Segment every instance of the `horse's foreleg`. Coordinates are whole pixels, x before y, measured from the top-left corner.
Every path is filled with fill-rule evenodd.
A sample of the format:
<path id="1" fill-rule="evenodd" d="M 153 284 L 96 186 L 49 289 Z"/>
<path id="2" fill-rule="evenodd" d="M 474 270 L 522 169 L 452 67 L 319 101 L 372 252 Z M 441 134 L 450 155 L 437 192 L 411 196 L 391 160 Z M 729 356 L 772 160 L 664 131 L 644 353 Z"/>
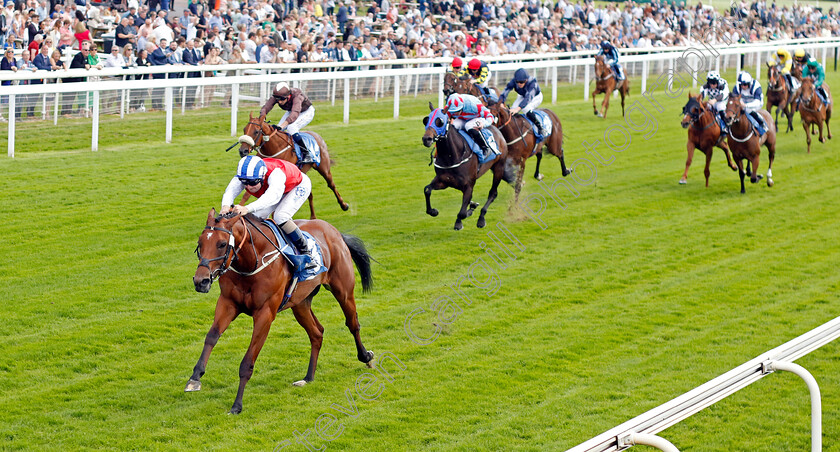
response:
<path id="1" fill-rule="evenodd" d="M 608 91 L 610 92 L 605 93 L 604 99 L 602 103 L 602 112 L 600 116 L 603 118 L 606 118 L 607 112 L 609 105 L 610 98 L 612 94 L 612 91 Z"/>
<path id="2" fill-rule="evenodd" d="M 757 152 L 756 155 L 751 158 L 750 161 L 752 164 L 752 171 L 750 177 L 751 183 L 755 183 L 763 177 L 758 173 L 759 161 L 760 156 Z"/>
<path id="3" fill-rule="evenodd" d="M 745 172 L 743 168 L 743 163 L 742 159 L 738 158 L 736 158 L 736 162 L 738 167 L 740 179 L 741 189 L 740 193 L 745 195 Z"/>
<path id="4" fill-rule="evenodd" d="M 499 169 L 494 169 L 493 176 L 493 181 L 489 192 L 487 201 L 481 210 L 479 218 L 477 222 L 477 227 L 482 228 L 486 226 L 485 216 L 490 204 L 496 199 L 497 195 L 497 189 L 502 179 L 504 171 L 504 165 L 500 165 Z"/>
<path id="5" fill-rule="evenodd" d="M 599 113 L 596 104 L 596 99 L 597 89 L 593 91 L 591 96 L 592 98 L 592 102 L 594 114 L 597 116 Z"/>
<path id="6" fill-rule="evenodd" d="M 807 148 L 807 153 L 810 153 L 811 149 L 811 139 L 809 131 L 809 123 L 803 120 L 802 124 L 806 134 Z"/>
<path id="7" fill-rule="evenodd" d="M 831 115 L 831 110 L 827 108 L 826 113 L 825 125 L 827 132 L 827 138 L 831 140 L 832 136 L 830 129 L 829 123 Z"/>
<path id="8" fill-rule="evenodd" d="M 706 187 L 708 188 L 709 184 L 710 170 L 710 165 L 713 153 L 713 147 L 708 148 L 710 149 L 704 150 L 705 156 L 705 165 L 704 172 Z"/>
<path id="9" fill-rule="evenodd" d="M 468 217 L 472 210 L 468 211 L 470 207 L 473 190 L 475 181 L 473 183 L 464 188 L 463 192 L 462 201 L 462 205 L 457 217 L 454 227 L 455 230 L 461 230 L 463 227 L 462 220 Z"/>
<path id="10" fill-rule="evenodd" d="M 200 378 L 204 375 L 209 357 L 219 338 L 238 314 L 231 301 L 220 297 L 217 303 L 214 320 L 212 325 L 205 338 L 204 346 L 201 355 L 185 388 L 185 392 L 190 392 L 199 391 L 201 388 Z"/>
<path id="11" fill-rule="evenodd" d="M 738 168 L 733 161 L 732 157 L 731 157 L 729 148 L 726 140 L 721 136 L 721 139 L 718 140 L 717 147 L 723 150 L 726 157 L 728 166 L 734 171 L 738 171 Z"/>
<path id="12" fill-rule="evenodd" d="M 691 140 L 687 140 L 687 156 L 684 173 L 679 181 L 680 184 L 687 184 L 687 174 L 692 163 L 695 150 L 695 144 Z"/>
<path id="13" fill-rule="evenodd" d="M 819 129 L 819 140 L 821 143 L 825 143 L 826 139 L 824 137 L 824 125 L 823 121 L 819 121 L 818 120 L 817 125 Z"/>
<path id="14" fill-rule="evenodd" d="M 621 98 L 622 116 L 625 117 L 625 97 L 628 90 L 624 89 L 620 91 Z"/>
<path id="15" fill-rule="evenodd" d="M 255 362 L 264 344 L 270 329 L 271 324 L 275 317 L 276 313 L 267 303 L 262 309 L 254 313 L 254 326 L 251 341 L 244 357 L 240 364 L 239 373 L 240 381 L 239 386 L 235 400 L 230 412 L 232 414 L 237 414 L 241 413 L 243 405 L 243 398 L 245 386 L 252 376 Z"/>
<path id="16" fill-rule="evenodd" d="M 437 209 L 433 209 L 431 206 L 430 201 L 431 194 L 433 190 L 439 190 L 445 188 L 445 184 L 440 181 L 438 177 L 435 177 L 431 182 L 431 183 L 424 188 L 424 191 L 426 203 L 426 213 L 431 216 L 436 217 L 439 213 Z"/>
<path id="17" fill-rule="evenodd" d="M 540 166 L 542 158 L 542 152 L 538 151 L 536 155 L 536 161 L 537 159 L 536 167 L 534 175 L 534 178 L 538 180 L 543 180 L 544 176 L 540 173 Z"/>
<path id="18" fill-rule="evenodd" d="M 526 160 L 523 159 L 517 172 L 516 178 L 514 186 L 515 194 L 515 201 L 518 205 L 519 195 L 524 184 L 523 180 L 525 168 Z"/>

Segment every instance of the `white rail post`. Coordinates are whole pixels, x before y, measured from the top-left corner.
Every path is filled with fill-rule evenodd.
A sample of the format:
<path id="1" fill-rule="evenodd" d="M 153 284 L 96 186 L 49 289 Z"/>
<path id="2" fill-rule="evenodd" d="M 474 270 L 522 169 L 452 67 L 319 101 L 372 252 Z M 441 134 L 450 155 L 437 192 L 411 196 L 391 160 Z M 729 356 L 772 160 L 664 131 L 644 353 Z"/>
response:
<path id="1" fill-rule="evenodd" d="M 335 104 L 335 100 L 337 87 L 338 79 L 334 78 L 332 81 L 331 101 L 331 105 L 334 106 Z M 334 72 L 338 72 L 339 68 L 334 68 Z"/>
<path id="2" fill-rule="evenodd" d="M 822 48 L 822 65 L 825 70 L 826 64 L 827 53 L 828 47 L 826 46 Z"/>
<path id="3" fill-rule="evenodd" d="M 350 103 L 350 91 L 349 78 L 344 78 L 344 104 L 343 108 L 344 116 L 343 121 L 345 124 L 349 123 Z"/>
<path id="4" fill-rule="evenodd" d="M 552 76 L 553 80 L 552 89 L 552 104 L 555 104 L 557 100 L 558 80 L 558 67 L 553 65 L 552 70 Z"/>
<path id="5" fill-rule="evenodd" d="M 181 90 L 181 115 L 185 114 L 186 106 L 185 108 L 187 95 L 187 90 L 190 89 L 188 86 L 184 86 Z"/>
<path id="6" fill-rule="evenodd" d="M 166 143 L 171 143 L 172 139 L 172 127 L 173 105 L 173 88 L 170 86 L 165 88 L 165 106 L 164 106 L 166 113 Z"/>
<path id="7" fill-rule="evenodd" d="M 648 61 L 646 60 L 642 62 L 642 73 L 641 92 L 643 95 L 646 91 L 647 76 L 648 70 Z"/>
<path id="8" fill-rule="evenodd" d="M 741 55 L 736 55 L 736 75 L 741 72 L 742 68 L 741 61 Z"/>
<path id="9" fill-rule="evenodd" d="M 45 93 L 40 95 L 40 96 L 42 103 L 42 120 L 46 120 L 47 116 L 47 94 Z"/>
<path id="10" fill-rule="evenodd" d="M 583 67 L 585 67 L 584 78 L 584 100 L 588 100 L 589 98 L 589 88 L 590 82 L 589 80 L 590 76 L 589 72 L 590 72 L 589 64 L 588 63 Z"/>
<path id="11" fill-rule="evenodd" d="M 804 380 L 810 392 L 811 410 L 811 426 L 812 430 L 811 437 L 811 452 L 821 452 L 822 448 L 822 436 L 821 397 L 819 387 L 814 377 L 808 371 L 798 364 L 782 361 L 771 361 L 762 363 L 762 369 L 765 373 L 775 371 L 775 370 L 792 372 Z"/>
<path id="12" fill-rule="evenodd" d="M 59 112 L 60 95 L 57 91 L 55 94 L 54 113 L 54 125 L 57 125 Z M 57 84 L 57 79 L 56 82 Z"/>
<path id="13" fill-rule="evenodd" d="M 98 138 L 99 126 L 100 104 L 100 91 L 96 90 L 93 91 L 92 102 L 93 102 L 92 109 L 92 133 L 91 137 L 92 143 L 92 151 L 98 151 Z"/>
<path id="14" fill-rule="evenodd" d="M 379 97 L 380 81 L 381 77 L 374 77 L 374 88 L 375 100 L 374 98 L 375 103 L 378 102 Z"/>
<path id="15" fill-rule="evenodd" d="M 8 106 L 8 156 L 14 158 L 15 140 L 15 94 L 9 95 Z"/>
<path id="16" fill-rule="evenodd" d="M 761 78 L 761 74 L 762 52 L 758 52 L 756 55 L 756 70 L 755 79 L 758 83 L 759 82 Z"/>
<path id="17" fill-rule="evenodd" d="M 394 78 L 394 118 L 397 119 L 399 118 L 399 109 L 400 87 L 400 79 L 399 75 L 395 75 Z"/>
<path id="18" fill-rule="evenodd" d="M 128 90 L 123 89 L 121 92 L 120 116 L 120 119 L 124 119 L 126 108 L 126 102 Z M 123 82 L 127 81 L 127 76 L 123 76 Z"/>
<path id="19" fill-rule="evenodd" d="M 232 84 L 231 87 L 232 92 L 231 95 L 231 136 L 236 136 L 237 126 L 238 105 L 239 97 L 239 84 Z"/>
<path id="20" fill-rule="evenodd" d="M 697 88 L 698 82 L 698 77 L 700 76 L 700 72 L 699 69 L 697 69 L 693 71 L 692 83 L 692 88 Z M 691 56 L 692 68 L 697 68 L 696 64 L 698 63 L 697 58 L 693 55 Z"/>
<path id="21" fill-rule="evenodd" d="M 439 76 L 438 91 L 438 108 L 442 108 L 444 105 L 444 100 L 445 102 L 443 91 L 444 85 L 445 73 L 442 72 Z"/>
<path id="22" fill-rule="evenodd" d="M 619 448 L 628 447 L 635 445 L 644 445 L 654 447 L 666 452 L 680 452 L 672 443 L 665 439 L 656 435 L 651 434 L 637 433 L 634 432 L 617 439 L 617 445 Z"/>

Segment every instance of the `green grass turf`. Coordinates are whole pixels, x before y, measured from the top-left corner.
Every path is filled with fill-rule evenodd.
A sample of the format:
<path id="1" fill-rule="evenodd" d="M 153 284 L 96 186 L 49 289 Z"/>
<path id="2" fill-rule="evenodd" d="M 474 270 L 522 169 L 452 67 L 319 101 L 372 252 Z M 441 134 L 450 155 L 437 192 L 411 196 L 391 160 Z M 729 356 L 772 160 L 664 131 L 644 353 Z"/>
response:
<path id="1" fill-rule="evenodd" d="M 102 121 L 101 151 L 89 152 L 89 122 L 61 122 L 59 127 L 22 123 L 17 158 L 0 158 L 5 233 L 0 281 L 7 294 L 0 308 L 0 450 L 71 449 L 268 450 L 307 431 L 314 446 L 335 450 L 564 450 L 689 390 L 837 316 L 840 189 L 835 179 L 840 161 L 836 139 L 806 154 L 802 128 L 779 137 L 774 188 L 748 184 L 746 196 L 718 150 L 713 161 L 711 187 L 704 188 L 699 152 L 686 187 L 677 184 L 685 159 L 685 132 L 678 125 L 684 95 L 674 100 L 655 94 L 667 110 L 657 115 L 659 131 L 648 140 L 633 131 L 630 148 L 615 155 L 601 144 L 598 152 L 616 157 L 610 166 L 598 165 L 596 183 L 578 187 L 579 198 L 565 197 L 567 209 L 547 205 L 544 231 L 517 209 L 507 212 L 513 190 L 504 185 L 488 216 L 488 227 L 501 223 L 526 247 L 504 270 L 495 267 L 499 290 L 490 296 L 466 282 L 462 286 L 472 302 L 447 326 L 426 313 L 415 318 L 417 334 L 429 334 L 433 321 L 442 327 L 436 342 L 421 347 L 407 338 L 403 323 L 418 306 L 426 309 L 480 257 L 490 262 L 480 242 L 502 254 L 470 217 L 461 232 L 451 230 L 461 194 L 450 190 L 434 193 L 432 202 L 442 213 L 435 219 L 424 214 L 423 188 L 434 175 L 420 141 L 427 99 L 404 98 L 402 117 L 393 121 L 391 102 L 354 102 L 349 126 L 341 123 L 341 106 L 320 105 L 314 127 L 332 147 L 335 181 L 353 209 L 342 213 L 318 174 L 312 176 L 319 216 L 364 239 L 374 257 L 375 292 L 356 295 L 364 342 L 379 355 L 391 351 L 405 366 L 404 371 L 388 362 L 393 378 L 373 401 L 359 398 L 354 382 L 363 373 L 338 305 L 325 291 L 315 299 L 314 310 L 327 330 L 315 382 L 301 389 L 289 385 L 304 376 L 310 344 L 290 313 L 279 314 L 259 359 L 239 416 L 226 416 L 235 395 L 239 363 L 250 339 L 251 321 L 245 315 L 236 320 L 213 351 L 201 393 L 183 393 L 212 319 L 217 286 L 208 294 L 195 293 L 191 279 L 197 263 L 193 250 L 210 206 L 217 206 L 238 157 L 221 151 L 230 144 L 229 117 L 220 110 L 176 115 L 173 144 L 163 144 L 163 115 L 145 114 Z M 809 401 L 804 383 L 791 374 L 772 375 L 662 433 L 683 451 L 805 450 L 809 443 Z M 601 139 L 607 125 L 621 121 L 615 102 L 607 120 L 594 118 L 578 87 L 562 86 L 556 109 L 565 125 L 569 164 L 585 155 L 581 142 Z M 825 450 L 840 450 L 840 379 L 837 344 L 831 344 L 797 361 L 813 373 L 822 387 Z M 331 443 L 315 437 L 312 428 L 323 413 L 335 414 L 343 430 Z M 353 393 L 358 415 L 350 418 L 332 407 L 347 404 L 345 389 Z M 542 166 L 548 182 L 560 176 L 560 163 L 552 157 Z M 481 180 L 474 197 L 483 203 L 490 181 Z M 524 193 L 542 193 L 530 177 Z M 630 102 L 642 101 L 635 79 Z M 829 84 L 840 86 L 838 74 L 829 71 Z M 298 443 L 284 450 L 305 450 Z"/>

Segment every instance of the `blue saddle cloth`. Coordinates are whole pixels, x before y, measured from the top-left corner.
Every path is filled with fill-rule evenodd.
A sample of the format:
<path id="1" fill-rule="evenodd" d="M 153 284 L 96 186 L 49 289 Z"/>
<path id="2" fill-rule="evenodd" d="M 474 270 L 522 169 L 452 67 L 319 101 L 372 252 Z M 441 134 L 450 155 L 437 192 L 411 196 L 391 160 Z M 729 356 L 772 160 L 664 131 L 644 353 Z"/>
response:
<path id="1" fill-rule="evenodd" d="M 499 98 L 495 90 L 488 88 L 484 88 L 479 85 L 475 85 L 479 88 L 478 89 L 485 93 L 489 101 L 488 103 L 490 104 L 494 104 L 498 102 Z"/>
<path id="2" fill-rule="evenodd" d="M 479 161 L 479 164 L 483 164 L 496 159 L 498 155 L 500 155 L 496 141 L 491 131 L 485 128 L 481 130 L 482 135 L 489 145 L 493 152 L 487 156 L 484 155 L 480 147 L 472 138 L 466 130 L 460 129 L 458 130 L 461 135 L 466 141 L 470 148 L 476 155 Z"/>
<path id="3" fill-rule="evenodd" d="M 314 163 L 316 167 L 320 165 L 320 148 L 313 136 L 305 132 L 300 132 L 300 135 L 305 144 L 309 154 L 307 159 L 303 159 L 299 145 L 295 141 L 294 145 L 294 149 L 298 160 L 297 165 L 299 167 L 304 164 Z"/>
<path id="4" fill-rule="evenodd" d="M 727 126 L 723 118 L 719 114 L 715 114 L 715 118 L 716 118 L 720 128 L 723 133 L 727 132 L 728 130 Z"/>
<path id="5" fill-rule="evenodd" d="M 327 271 L 326 267 L 322 265 L 317 269 L 309 269 L 305 267 L 310 261 L 309 255 L 301 255 L 296 252 L 296 248 L 272 220 L 263 220 L 263 222 L 271 229 L 280 245 L 280 249 L 287 259 L 293 266 L 294 277 L 298 278 L 298 281 L 305 281 L 313 278 L 320 273 Z M 320 246 L 311 234 L 301 230 L 301 232 L 307 240 L 311 240 L 315 244 L 316 252 L 321 258 L 321 262 L 323 262 L 323 255 L 321 251 Z"/>
<path id="6" fill-rule="evenodd" d="M 754 118 L 752 114 L 748 113 L 747 112 L 747 116 L 749 120 L 758 134 L 760 136 L 764 135 L 766 132 L 765 128 Z"/>
<path id="7" fill-rule="evenodd" d="M 523 115 L 521 116 L 524 118 L 531 124 L 534 135 L 536 136 L 538 141 L 543 141 L 547 137 L 551 135 L 553 129 L 553 125 L 547 113 L 539 110 L 534 110 L 534 114 L 536 115 L 545 134 L 543 135 L 539 134 L 538 128 L 536 126 L 527 116 Z"/>

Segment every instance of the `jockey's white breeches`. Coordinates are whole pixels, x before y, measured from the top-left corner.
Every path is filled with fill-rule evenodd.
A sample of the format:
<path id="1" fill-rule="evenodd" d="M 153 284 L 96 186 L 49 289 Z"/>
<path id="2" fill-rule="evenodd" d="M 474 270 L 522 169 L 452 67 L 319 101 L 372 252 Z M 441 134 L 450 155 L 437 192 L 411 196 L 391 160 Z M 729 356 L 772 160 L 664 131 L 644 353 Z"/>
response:
<path id="1" fill-rule="evenodd" d="M 521 102 L 524 98 L 520 96 L 513 104 L 513 107 L 520 107 L 521 111 L 520 111 L 523 115 L 528 113 L 532 111 L 540 106 L 543 100 L 543 95 L 541 91 L 540 93 L 533 97 L 529 103 L 525 107 L 521 106 Z"/>
<path id="2" fill-rule="evenodd" d="M 494 119 L 474 118 L 474 119 L 467 121 L 460 119 L 454 119 L 452 125 L 458 129 L 470 130 L 478 128 L 480 126 L 485 128 L 490 126 L 494 123 Z"/>
<path id="3" fill-rule="evenodd" d="M 307 126 L 314 118 L 315 110 L 313 105 L 307 109 L 301 112 L 296 120 L 288 125 L 285 129 L 286 132 L 293 135 L 300 132 L 300 130 Z M 289 111 L 286 111 L 284 115 L 280 121 L 280 125 L 287 119 L 290 113 Z"/>
<path id="4" fill-rule="evenodd" d="M 311 181 L 306 174 L 302 174 L 302 180 L 297 186 L 287 193 L 284 194 L 280 201 L 274 209 L 273 216 L 275 223 L 281 225 L 287 221 L 291 220 L 294 215 L 308 198 L 311 192 Z"/>

